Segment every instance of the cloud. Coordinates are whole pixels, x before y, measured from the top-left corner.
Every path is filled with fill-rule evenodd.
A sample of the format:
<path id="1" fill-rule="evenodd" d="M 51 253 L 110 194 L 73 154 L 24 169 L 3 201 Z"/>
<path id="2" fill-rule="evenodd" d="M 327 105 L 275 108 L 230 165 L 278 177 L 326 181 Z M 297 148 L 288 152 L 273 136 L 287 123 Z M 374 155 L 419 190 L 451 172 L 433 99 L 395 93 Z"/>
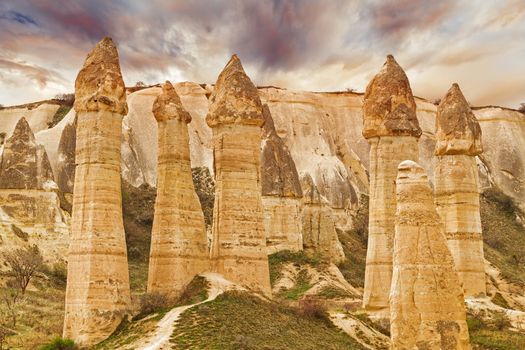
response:
<path id="1" fill-rule="evenodd" d="M 522 0 L 511 0 L 496 2 L 461 0 L 456 1 L 392 0 L 356 1 L 324 0 L 210 0 L 206 1 L 152 0 L 147 2 L 131 0 L 67 0 L 3 0 L 0 4 L 0 62 L 3 78 L 0 82 L 0 97 L 4 104 L 27 102 L 46 93 L 72 91 L 75 77 L 89 51 L 102 36 L 109 35 L 117 42 L 125 82 L 132 86 L 138 80 L 154 83 L 168 79 L 213 83 L 232 53 L 238 53 L 250 77 L 259 85 L 279 85 L 283 87 L 317 91 L 351 88 L 362 90 L 383 64 L 386 54 L 392 53 L 407 72 L 417 95 L 432 98 L 441 96 L 453 80 L 462 80 L 465 93 L 472 93 L 472 100 L 485 104 L 500 103 L 515 104 L 515 93 L 509 93 L 509 99 L 489 92 L 501 81 L 515 82 L 517 71 L 525 71 L 525 44 L 517 38 L 525 37 L 525 6 Z M 13 94 L 15 84 L 37 82 L 19 96 Z M 483 75 L 485 83 L 478 82 Z"/>
<path id="2" fill-rule="evenodd" d="M 50 82 L 57 82 L 62 83 L 66 81 L 61 75 L 60 73 L 38 66 L 32 65 L 27 64 L 23 62 L 17 62 L 7 59 L 0 57 L 0 69 L 4 69 L 12 73 L 18 73 L 22 75 L 26 76 L 37 83 L 40 88 L 44 88 Z"/>

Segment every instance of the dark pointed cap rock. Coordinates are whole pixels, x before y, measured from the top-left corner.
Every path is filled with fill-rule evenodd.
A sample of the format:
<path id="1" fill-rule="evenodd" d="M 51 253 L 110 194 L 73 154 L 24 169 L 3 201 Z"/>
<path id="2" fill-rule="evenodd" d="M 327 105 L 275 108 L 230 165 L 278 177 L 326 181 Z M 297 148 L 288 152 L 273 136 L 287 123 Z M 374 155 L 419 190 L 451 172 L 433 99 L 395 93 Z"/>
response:
<path id="1" fill-rule="evenodd" d="M 262 114 L 262 106 L 257 89 L 245 72 L 239 59 L 235 54 L 232 57 L 218 77 L 215 87 L 210 99 L 211 101 L 210 109 L 206 118 L 207 124 L 212 127 L 222 124 L 238 124 L 262 126 L 264 122 Z"/>
<path id="2" fill-rule="evenodd" d="M 474 156 L 482 153 L 481 132 L 481 128 L 467 101 L 461 91 L 458 84 L 454 83 L 438 106 L 436 121 L 436 142 L 435 155 L 446 155 L 461 154 Z"/>
<path id="3" fill-rule="evenodd" d="M 50 186 L 55 187 L 53 174 L 47 154 L 43 146 L 37 144 L 33 133 L 28 123 L 25 118 L 20 118 L 11 137 L 6 140 L 0 163 L 0 189 L 42 189 L 47 188 Z"/>
<path id="4" fill-rule="evenodd" d="M 288 148 L 284 142 L 277 134 L 271 114 L 266 103 L 263 107 L 263 114 L 264 120 L 261 156 L 261 176 L 262 194 L 266 196 L 273 196 L 298 198 L 302 197 L 302 191 L 298 173 L 296 167 L 295 163 Z"/>
<path id="5" fill-rule="evenodd" d="M 419 126 L 416 114 L 416 105 L 407 76 L 401 67 L 397 63 L 392 55 L 388 55 L 387 59 L 381 70 L 372 80 L 368 85 L 365 93 L 363 107 L 363 136 L 367 138 L 383 136 L 412 136 L 419 137 L 422 132 Z"/>
<path id="6" fill-rule="evenodd" d="M 127 107 L 125 87 L 121 73 L 117 49 L 111 38 L 105 36 L 88 55 L 83 66 L 78 75 L 75 82 L 75 101 L 74 105 L 76 113 L 83 112 L 105 110 L 123 115 L 127 114 Z"/>
<path id="7" fill-rule="evenodd" d="M 156 99 L 153 104 L 152 111 L 157 121 L 160 122 L 177 119 L 186 123 L 186 124 L 191 122 L 191 115 L 185 110 L 183 106 L 180 98 L 172 84 L 167 80 L 162 87 L 162 92 Z"/>

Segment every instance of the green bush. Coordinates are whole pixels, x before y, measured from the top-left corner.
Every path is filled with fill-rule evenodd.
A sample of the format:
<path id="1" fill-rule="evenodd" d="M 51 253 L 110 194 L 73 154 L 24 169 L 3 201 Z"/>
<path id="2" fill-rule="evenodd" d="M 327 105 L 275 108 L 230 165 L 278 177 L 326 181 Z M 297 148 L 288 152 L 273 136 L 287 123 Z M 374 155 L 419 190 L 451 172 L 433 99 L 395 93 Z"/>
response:
<path id="1" fill-rule="evenodd" d="M 75 350 L 79 349 L 74 343 L 74 341 L 70 339 L 62 339 L 64 338 L 57 337 L 49 343 L 44 345 L 40 347 L 40 350 Z"/>

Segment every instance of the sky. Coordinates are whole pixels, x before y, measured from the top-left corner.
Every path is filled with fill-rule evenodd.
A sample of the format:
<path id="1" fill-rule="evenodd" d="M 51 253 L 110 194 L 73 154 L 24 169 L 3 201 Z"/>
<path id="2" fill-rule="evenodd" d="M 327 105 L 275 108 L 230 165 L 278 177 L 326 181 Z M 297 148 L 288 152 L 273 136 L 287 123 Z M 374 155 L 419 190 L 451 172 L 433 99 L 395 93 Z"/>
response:
<path id="1" fill-rule="evenodd" d="M 458 83 L 467 99 L 474 105 L 498 105 L 514 108 L 525 102 L 525 0 L 379 0 L 375 1 L 343 0 L 121 0 L 0 0 L 0 103 L 7 106 L 51 98 L 60 93 L 73 92 L 75 78 L 90 50 L 103 36 L 110 35 L 118 46 L 124 80 L 128 87 L 139 81 L 152 85 L 167 80 L 174 82 L 187 81 L 212 84 L 232 54 L 238 54 L 249 76 L 259 86 L 271 85 L 290 89 L 314 91 L 338 91 L 350 89 L 361 92 L 381 67 L 387 54 L 393 54 L 408 76 L 415 95 L 432 100 L 442 97 L 454 82 Z"/>

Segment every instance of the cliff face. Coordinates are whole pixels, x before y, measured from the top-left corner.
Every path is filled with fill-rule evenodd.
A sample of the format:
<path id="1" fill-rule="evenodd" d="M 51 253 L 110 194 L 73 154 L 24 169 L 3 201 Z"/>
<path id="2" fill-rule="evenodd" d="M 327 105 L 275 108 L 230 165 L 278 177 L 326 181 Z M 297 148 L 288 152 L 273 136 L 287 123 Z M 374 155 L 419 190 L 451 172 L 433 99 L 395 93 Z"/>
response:
<path id="1" fill-rule="evenodd" d="M 357 205 L 357 193 L 368 193 L 369 146 L 362 134 L 362 95 L 350 92 L 326 93 L 295 91 L 271 87 L 259 88 L 259 94 L 263 103 L 267 103 L 273 118 L 277 135 L 281 137 L 294 159 L 299 176 L 310 174 L 320 192 L 328 201 L 335 215 L 336 224 L 340 227 L 348 227 L 347 212 Z M 525 152 L 525 115 L 516 111 L 495 107 L 484 107 L 473 110 L 482 130 L 484 153 L 477 158 L 481 184 L 485 187 L 495 184 L 516 201 L 525 210 Z M 157 124 L 150 110 L 154 100 L 161 90 L 158 86 L 128 94 L 129 111 L 123 122 L 122 166 L 123 178 L 136 187 L 145 182 L 155 187 L 157 150 L 153 146 L 157 141 Z M 193 116 L 189 127 L 191 162 L 192 167 L 207 166 L 212 173 L 211 129 L 205 124 L 204 118 L 208 110 L 208 98 L 214 88 L 189 82 L 174 84 L 184 107 Z M 424 167 L 433 183 L 434 164 L 436 105 L 416 97 L 416 111 L 422 134 L 419 140 L 419 163 Z M 54 128 L 35 132 L 36 141 L 45 146 L 55 175 L 59 156 L 58 149 L 62 131 L 66 125 L 73 122 L 75 114 L 73 110 Z M 15 120 L 7 130 L 7 138 L 14 128 Z M 30 125 L 32 117 L 27 117 Z"/>

